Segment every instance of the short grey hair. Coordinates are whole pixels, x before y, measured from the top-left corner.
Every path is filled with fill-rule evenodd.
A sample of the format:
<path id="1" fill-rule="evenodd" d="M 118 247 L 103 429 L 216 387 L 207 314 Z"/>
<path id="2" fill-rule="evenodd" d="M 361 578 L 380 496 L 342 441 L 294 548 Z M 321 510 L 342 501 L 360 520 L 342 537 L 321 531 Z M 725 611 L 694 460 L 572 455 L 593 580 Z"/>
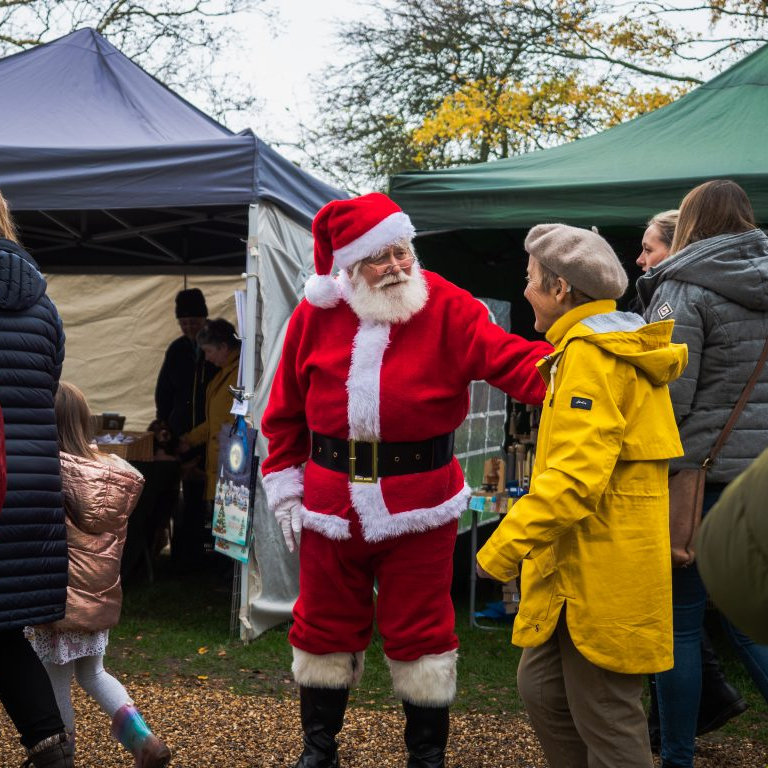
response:
<path id="1" fill-rule="evenodd" d="M 549 291 L 554 288 L 560 276 L 537 260 L 540 273 L 540 283 L 542 290 Z M 594 299 L 576 287 L 569 283 L 567 279 L 561 278 L 571 287 L 571 298 L 575 306 L 594 301 Z"/>

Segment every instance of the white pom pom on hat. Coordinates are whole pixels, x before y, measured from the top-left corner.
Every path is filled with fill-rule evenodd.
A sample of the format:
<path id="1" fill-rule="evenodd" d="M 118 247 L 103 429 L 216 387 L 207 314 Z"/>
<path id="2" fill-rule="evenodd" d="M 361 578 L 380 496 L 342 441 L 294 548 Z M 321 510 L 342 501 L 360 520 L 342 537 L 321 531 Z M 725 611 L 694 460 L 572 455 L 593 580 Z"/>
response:
<path id="1" fill-rule="evenodd" d="M 323 308 L 330 308 L 336 305 L 342 296 L 342 289 L 339 281 L 330 275 L 334 265 L 340 269 L 344 269 L 402 239 L 410 239 L 415 235 L 415 230 L 409 218 L 395 202 L 382 193 L 372 193 L 346 200 L 334 200 L 325 205 L 314 218 L 313 225 L 315 274 L 305 283 L 305 295 L 310 304 Z"/>
<path id="2" fill-rule="evenodd" d="M 319 275 L 315 274 L 310 276 L 306 282 L 304 288 L 305 296 L 308 302 L 314 306 L 322 308 L 330 308 L 335 307 L 342 295 L 342 290 L 339 281 L 330 275 Z"/>

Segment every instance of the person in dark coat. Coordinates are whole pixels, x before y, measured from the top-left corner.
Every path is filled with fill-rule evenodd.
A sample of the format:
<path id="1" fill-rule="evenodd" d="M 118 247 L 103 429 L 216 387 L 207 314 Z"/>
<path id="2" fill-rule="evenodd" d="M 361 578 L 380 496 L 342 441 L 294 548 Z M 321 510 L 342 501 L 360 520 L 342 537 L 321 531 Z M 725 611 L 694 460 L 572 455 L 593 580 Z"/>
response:
<path id="1" fill-rule="evenodd" d="M 169 345 L 158 377 L 155 391 L 156 417 L 159 422 L 166 424 L 173 438 L 177 439 L 204 421 L 206 417 L 206 389 L 218 369 L 206 360 L 196 341 L 197 335 L 205 324 L 208 312 L 204 296 L 200 288 L 181 290 L 176 296 L 176 314 L 182 334 Z M 204 450 L 195 449 L 182 456 L 182 484 L 183 506 L 174 508 L 172 551 L 176 560 L 193 561 L 203 555 L 205 507 L 204 501 L 206 481 Z"/>
<path id="2" fill-rule="evenodd" d="M 177 292 L 175 313 L 183 334 L 169 345 L 158 377 L 155 391 L 156 413 L 157 419 L 166 423 L 174 437 L 178 438 L 205 420 L 205 395 L 207 385 L 216 373 L 216 367 L 206 361 L 196 342 L 197 335 L 205 324 L 208 312 L 204 296 L 200 289 L 193 288 Z"/>
<path id="3" fill-rule="evenodd" d="M 24 628 L 64 618 L 68 562 L 54 401 L 64 356 L 64 335 L 58 311 L 46 294 L 46 282 L 32 258 L 20 247 L 6 201 L 0 194 L 0 402 L 4 412 L 7 479 L 7 491 L 0 517 L 0 699 L 19 733 L 22 745 L 28 749 L 29 765 L 50 768 L 70 768 L 74 765 L 72 744 L 68 739 L 47 673 L 24 635 Z"/>

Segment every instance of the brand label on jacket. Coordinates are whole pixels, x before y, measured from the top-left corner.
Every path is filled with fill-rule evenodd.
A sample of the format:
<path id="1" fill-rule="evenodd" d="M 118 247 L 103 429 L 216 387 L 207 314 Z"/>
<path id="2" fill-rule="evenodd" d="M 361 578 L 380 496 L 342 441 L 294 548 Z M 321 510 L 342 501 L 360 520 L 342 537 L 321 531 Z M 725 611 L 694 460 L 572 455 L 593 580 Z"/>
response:
<path id="1" fill-rule="evenodd" d="M 669 315 L 673 312 L 671 305 L 667 302 L 666 302 L 657 309 L 657 313 L 660 318 L 663 319 Z"/>
<path id="2" fill-rule="evenodd" d="M 581 397 L 572 397 L 571 402 L 571 408 L 583 409 L 584 410 L 591 410 L 592 406 L 592 400 L 587 398 Z"/>

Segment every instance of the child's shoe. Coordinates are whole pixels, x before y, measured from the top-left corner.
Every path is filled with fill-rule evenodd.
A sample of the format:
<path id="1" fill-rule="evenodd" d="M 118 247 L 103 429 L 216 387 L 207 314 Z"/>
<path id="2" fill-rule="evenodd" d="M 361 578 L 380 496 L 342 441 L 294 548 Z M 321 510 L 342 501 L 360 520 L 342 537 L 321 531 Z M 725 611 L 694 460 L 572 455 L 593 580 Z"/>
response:
<path id="1" fill-rule="evenodd" d="M 135 768 L 164 768 L 170 763 L 171 753 L 167 746 L 153 734 L 136 708 L 132 705 L 124 705 L 115 714 L 112 721 L 112 735 L 135 757 Z"/>

